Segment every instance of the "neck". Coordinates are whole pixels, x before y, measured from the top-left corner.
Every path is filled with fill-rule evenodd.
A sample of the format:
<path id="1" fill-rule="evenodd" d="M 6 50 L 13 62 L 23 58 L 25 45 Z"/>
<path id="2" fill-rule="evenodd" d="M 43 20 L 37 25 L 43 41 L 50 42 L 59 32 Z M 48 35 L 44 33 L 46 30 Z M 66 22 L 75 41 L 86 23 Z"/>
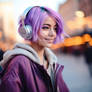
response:
<path id="1" fill-rule="evenodd" d="M 33 41 L 31 45 L 32 47 L 37 53 L 40 59 L 40 63 L 42 66 L 43 62 L 44 52 L 44 47 L 43 46 L 39 46 L 37 43 L 33 43 Z"/>

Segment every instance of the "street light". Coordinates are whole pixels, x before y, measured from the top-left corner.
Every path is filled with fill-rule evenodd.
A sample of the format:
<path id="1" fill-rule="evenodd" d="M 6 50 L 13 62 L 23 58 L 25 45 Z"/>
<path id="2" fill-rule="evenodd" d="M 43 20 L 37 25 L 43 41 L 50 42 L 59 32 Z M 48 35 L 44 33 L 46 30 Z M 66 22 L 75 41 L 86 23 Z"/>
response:
<path id="1" fill-rule="evenodd" d="M 82 11 L 76 11 L 75 14 L 77 17 L 82 17 L 80 18 L 84 17 L 84 12 Z"/>

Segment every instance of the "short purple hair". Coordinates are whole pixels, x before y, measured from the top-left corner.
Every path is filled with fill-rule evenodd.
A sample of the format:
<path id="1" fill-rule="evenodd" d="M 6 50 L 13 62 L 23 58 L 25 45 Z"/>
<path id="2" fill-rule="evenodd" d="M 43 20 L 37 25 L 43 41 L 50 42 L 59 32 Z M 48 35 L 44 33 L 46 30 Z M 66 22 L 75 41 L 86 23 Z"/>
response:
<path id="1" fill-rule="evenodd" d="M 55 19 L 56 20 L 57 28 L 56 38 L 55 39 L 54 44 L 57 43 L 61 42 L 63 40 L 63 36 L 62 38 L 61 34 L 64 33 L 63 20 L 62 19 L 58 13 L 51 9 L 46 7 L 35 6 L 31 8 L 26 15 L 25 19 L 24 20 L 24 24 L 26 25 L 30 25 L 32 28 L 32 39 L 31 37 L 30 41 L 36 41 L 38 38 L 38 32 L 42 27 L 42 25 L 47 16 L 49 16 Z M 19 25 L 18 32 L 19 30 L 22 25 L 21 21 L 22 22 L 21 18 L 19 21 Z"/>

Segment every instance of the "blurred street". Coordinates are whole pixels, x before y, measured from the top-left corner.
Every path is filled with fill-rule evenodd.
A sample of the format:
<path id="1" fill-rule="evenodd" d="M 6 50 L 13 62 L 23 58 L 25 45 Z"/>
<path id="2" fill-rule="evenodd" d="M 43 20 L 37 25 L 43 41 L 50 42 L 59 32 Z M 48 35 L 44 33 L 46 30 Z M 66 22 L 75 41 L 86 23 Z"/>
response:
<path id="1" fill-rule="evenodd" d="M 60 64 L 64 65 L 63 75 L 64 79 L 70 90 L 70 92 L 92 92 L 92 78 L 89 73 L 88 67 L 85 62 L 84 56 L 80 55 L 82 56 L 74 56 L 69 54 L 65 55 L 67 54 L 58 54 L 57 57 L 58 55 L 59 63 L 62 63 Z"/>

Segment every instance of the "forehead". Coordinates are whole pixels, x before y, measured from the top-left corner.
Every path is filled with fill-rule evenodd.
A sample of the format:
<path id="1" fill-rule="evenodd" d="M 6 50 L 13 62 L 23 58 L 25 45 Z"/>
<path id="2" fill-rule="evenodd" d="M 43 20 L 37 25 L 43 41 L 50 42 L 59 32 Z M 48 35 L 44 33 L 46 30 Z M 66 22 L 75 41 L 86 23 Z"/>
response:
<path id="1" fill-rule="evenodd" d="M 56 25 L 56 21 L 53 17 L 47 16 L 43 22 L 43 26 L 45 24 Z"/>

